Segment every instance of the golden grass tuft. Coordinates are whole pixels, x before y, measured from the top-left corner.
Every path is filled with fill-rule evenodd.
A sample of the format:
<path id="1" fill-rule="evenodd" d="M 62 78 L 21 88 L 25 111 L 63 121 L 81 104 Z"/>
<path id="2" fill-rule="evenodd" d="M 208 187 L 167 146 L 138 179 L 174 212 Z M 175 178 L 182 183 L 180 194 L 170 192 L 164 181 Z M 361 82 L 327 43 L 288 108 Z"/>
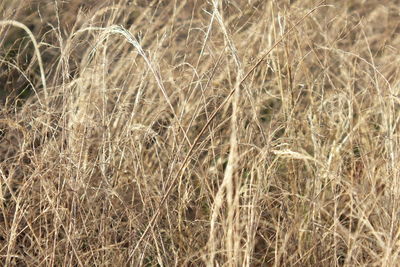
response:
<path id="1" fill-rule="evenodd" d="M 400 163 L 400 50 L 400 4 L 395 1 L 313 1 L 259 0 L 237 1 L 212 0 L 148 1 L 15 0 L 0 2 L 0 263 L 6 266 L 397 266 L 400 261 Z"/>

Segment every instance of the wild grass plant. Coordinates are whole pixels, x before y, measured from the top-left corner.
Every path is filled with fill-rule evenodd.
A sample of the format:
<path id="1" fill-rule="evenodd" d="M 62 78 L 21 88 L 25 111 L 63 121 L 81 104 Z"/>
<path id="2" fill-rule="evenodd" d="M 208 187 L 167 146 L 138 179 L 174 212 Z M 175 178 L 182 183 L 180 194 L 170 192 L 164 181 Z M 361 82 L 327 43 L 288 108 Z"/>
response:
<path id="1" fill-rule="evenodd" d="M 103 1 L 3 0 L 0 5 L 0 263 L 5 266 L 398 266 L 400 261 L 400 166 L 399 162 L 400 78 L 400 2 L 396 0 L 312 1 L 261 0 Z"/>

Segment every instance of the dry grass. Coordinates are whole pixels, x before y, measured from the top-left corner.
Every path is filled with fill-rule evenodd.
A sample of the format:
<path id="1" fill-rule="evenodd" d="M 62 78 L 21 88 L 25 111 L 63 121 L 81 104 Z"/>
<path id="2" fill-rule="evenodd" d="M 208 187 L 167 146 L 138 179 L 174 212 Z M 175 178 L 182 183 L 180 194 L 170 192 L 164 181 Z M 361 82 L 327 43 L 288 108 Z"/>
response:
<path id="1" fill-rule="evenodd" d="M 396 0 L 313 1 L 260 0 L 104 1 L 3 0 L 0 4 L 0 105 L 0 263 L 8 266 L 397 266 L 400 261 L 400 135 L 400 2 Z"/>

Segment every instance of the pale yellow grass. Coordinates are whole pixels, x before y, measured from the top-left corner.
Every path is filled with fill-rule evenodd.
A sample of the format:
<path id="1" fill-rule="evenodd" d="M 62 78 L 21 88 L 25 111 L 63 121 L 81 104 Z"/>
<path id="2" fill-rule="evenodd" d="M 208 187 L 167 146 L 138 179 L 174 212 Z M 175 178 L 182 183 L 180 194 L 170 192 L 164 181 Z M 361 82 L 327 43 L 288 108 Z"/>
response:
<path id="1" fill-rule="evenodd" d="M 399 197 L 400 193 L 399 137 L 400 105 L 400 3 L 396 1 L 257 1 L 188 1 L 80 1 L 16 1 L 0 3 L 0 185 L 0 263 L 7 266 L 397 266 L 400 261 Z"/>

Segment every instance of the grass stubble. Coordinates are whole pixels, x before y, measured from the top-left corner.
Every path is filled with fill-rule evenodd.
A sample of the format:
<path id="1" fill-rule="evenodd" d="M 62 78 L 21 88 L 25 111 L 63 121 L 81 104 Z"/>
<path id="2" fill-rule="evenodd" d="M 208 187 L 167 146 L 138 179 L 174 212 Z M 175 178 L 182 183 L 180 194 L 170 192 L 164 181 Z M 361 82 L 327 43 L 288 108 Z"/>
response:
<path id="1" fill-rule="evenodd" d="M 0 83 L 1 87 L 0 136 L 0 262 L 7 266 L 305 266 L 397 266 L 400 259 L 399 186 L 400 6 L 399 1 L 217 1 L 78 1 L 17 1 L 3 1 L 0 5 Z"/>

